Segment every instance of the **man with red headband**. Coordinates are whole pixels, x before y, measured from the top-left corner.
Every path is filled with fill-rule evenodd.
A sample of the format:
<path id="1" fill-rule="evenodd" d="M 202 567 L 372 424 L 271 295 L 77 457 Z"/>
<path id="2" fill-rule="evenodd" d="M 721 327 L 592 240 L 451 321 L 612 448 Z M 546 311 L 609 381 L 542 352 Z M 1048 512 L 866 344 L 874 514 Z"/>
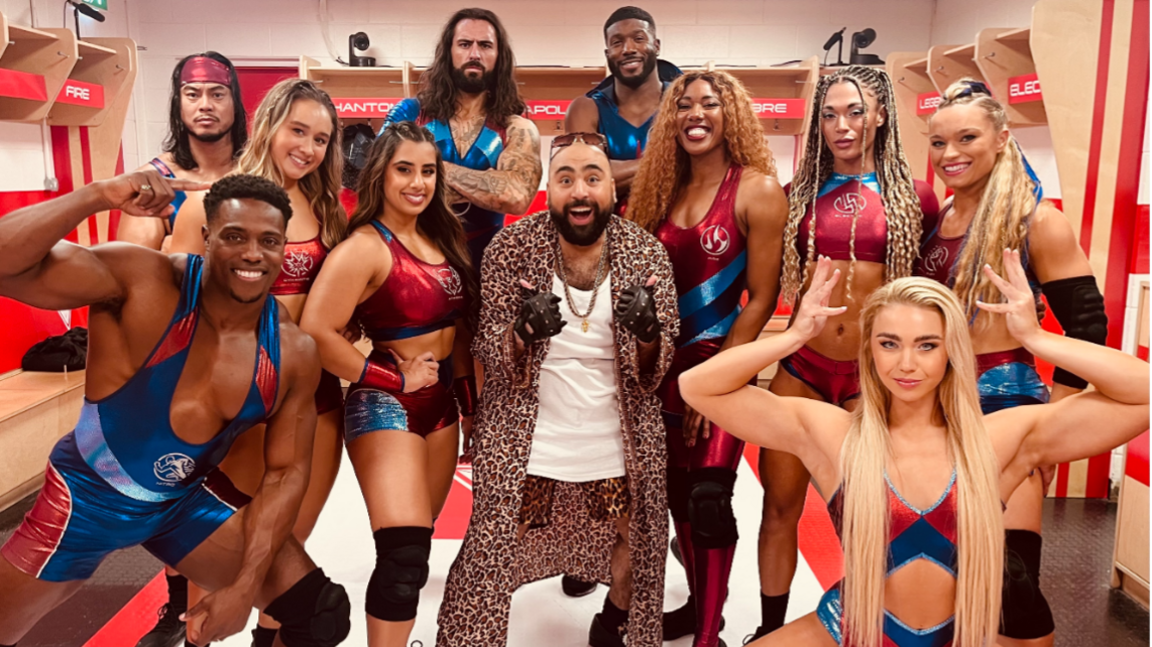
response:
<path id="1" fill-rule="evenodd" d="M 230 173 L 247 140 L 246 112 L 240 97 L 240 86 L 234 66 L 227 58 L 216 52 L 211 51 L 187 56 L 178 63 L 173 70 L 169 117 L 169 131 L 163 144 L 163 153 L 139 170 L 157 169 L 164 177 L 186 179 L 211 183 Z M 167 220 L 143 218 L 122 214 L 117 233 L 117 239 L 159 250 L 165 239 L 171 232 L 180 207 L 189 196 L 179 191 L 172 204 L 176 209 Z M 202 200 L 202 194 L 193 194 L 193 199 Z"/>

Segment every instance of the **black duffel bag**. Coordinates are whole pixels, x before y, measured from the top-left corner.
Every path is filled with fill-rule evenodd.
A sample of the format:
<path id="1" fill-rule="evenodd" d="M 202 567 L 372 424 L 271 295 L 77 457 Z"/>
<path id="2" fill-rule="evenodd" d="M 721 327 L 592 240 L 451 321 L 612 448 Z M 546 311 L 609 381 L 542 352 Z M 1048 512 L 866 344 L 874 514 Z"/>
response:
<path id="1" fill-rule="evenodd" d="M 32 346 L 22 358 L 21 367 L 26 371 L 59 372 L 85 370 L 89 330 L 82 327 L 69 329 L 64 335 L 50 337 Z"/>

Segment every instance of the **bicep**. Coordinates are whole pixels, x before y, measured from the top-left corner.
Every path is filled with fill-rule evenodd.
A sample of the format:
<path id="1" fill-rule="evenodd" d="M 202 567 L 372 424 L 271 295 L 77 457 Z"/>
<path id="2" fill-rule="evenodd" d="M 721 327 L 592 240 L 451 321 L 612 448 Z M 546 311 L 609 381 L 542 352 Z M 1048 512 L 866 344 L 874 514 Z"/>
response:
<path id="1" fill-rule="evenodd" d="M 117 299 L 123 296 L 126 290 L 120 276 L 120 266 L 127 264 L 138 252 L 143 255 L 150 254 L 162 257 L 158 252 L 124 244 L 108 244 L 90 248 L 63 241 L 56 244 L 45 258 L 35 267 L 22 275 L 5 280 L 4 295 L 34 307 L 53 310 L 70 309 Z"/>
<path id="2" fill-rule="evenodd" d="M 537 184 L 542 170 L 539 136 L 536 126 L 530 121 L 522 117 L 513 117 L 507 131 L 507 140 L 503 151 L 497 163 L 497 170 L 506 171 L 522 171 L 526 176 L 533 173 Z"/>
<path id="3" fill-rule="evenodd" d="M 315 393 L 320 377 L 320 363 L 314 345 L 309 339 L 307 343 L 308 351 L 297 353 L 297 361 L 302 363 L 296 377 L 288 388 L 284 402 L 268 422 L 265 434 L 264 455 L 266 472 L 296 468 L 307 474 L 309 469 L 317 416 L 315 404 Z"/>
<path id="4" fill-rule="evenodd" d="M 1147 404 L 1132 405 L 1119 403 L 1098 392 L 1092 391 L 1069 396 L 1055 403 L 1018 408 L 1029 410 L 1033 417 L 1022 444 L 1023 450 L 1037 466 L 1063 463 L 1083 459 L 1109 451 L 1127 442 L 1149 427 L 1149 408 Z"/>
<path id="5" fill-rule="evenodd" d="M 584 132 L 590 133 L 598 131 L 598 111 L 594 102 L 587 97 L 582 96 L 573 100 L 565 117 L 565 132 L 569 133 Z"/>
<path id="6" fill-rule="evenodd" d="M 1041 206 L 1036 218 L 1029 230 L 1028 239 L 1029 262 L 1041 283 L 1079 276 L 1091 276 L 1093 272 L 1085 254 L 1077 241 L 1074 231 L 1064 214 L 1053 206 L 1045 202 Z"/>

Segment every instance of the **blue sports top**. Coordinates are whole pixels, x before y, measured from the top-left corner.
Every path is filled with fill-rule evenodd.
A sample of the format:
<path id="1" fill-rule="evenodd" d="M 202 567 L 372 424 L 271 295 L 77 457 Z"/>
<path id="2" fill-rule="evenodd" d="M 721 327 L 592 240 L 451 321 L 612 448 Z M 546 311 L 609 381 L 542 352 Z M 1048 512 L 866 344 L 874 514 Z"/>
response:
<path id="1" fill-rule="evenodd" d="M 656 115 L 654 112 L 641 126 L 635 126 L 620 115 L 613 82 L 598 87 L 587 94 L 595 103 L 598 109 L 599 119 L 598 131 L 608 139 L 608 157 L 614 160 L 632 160 L 640 158 L 646 145 L 648 134 Z M 667 89 L 669 82 L 663 82 L 662 91 Z"/>
<path id="2" fill-rule="evenodd" d="M 191 444 L 178 437 L 172 428 L 170 406 L 197 329 L 203 258 L 189 253 L 178 305 L 167 329 L 141 368 L 121 388 L 97 402 L 85 399 L 74 434 L 77 447 L 87 464 L 110 485 L 126 496 L 137 500 L 157 502 L 181 497 L 194 486 L 225 457 L 235 439 L 249 428 L 264 421 L 273 409 L 279 387 L 280 353 L 278 307 L 275 298 L 270 295 L 266 298 L 259 325 L 257 349 L 250 388 L 239 414 L 207 443 Z"/>
<path id="3" fill-rule="evenodd" d="M 479 135 L 465 155 L 457 150 L 449 124 L 443 121 L 430 119 L 422 113 L 419 100 L 415 98 L 405 98 L 390 111 L 379 134 L 391 124 L 406 121 L 412 121 L 426 128 L 433 134 L 436 144 L 444 161 L 478 171 L 483 171 L 496 168 L 500 156 L 504 149 L 506 132 L 490 121 L 486 122 Z M 494 235 L 503 227 L 505 214 L 488 210 L 470 203 L 467 209 L 461 216 L 469 248 L 472 253 L 474 271 L 479 272 L 481 254 Z"/>
<path id="4" fill-rule="evenodd" d="M 168 230 L 170 234 L 173 231 L 176 218 L 180 208 L 187 198 L 186 192 L 182 191 L 177 191 L 171 204 L 174 208 L 174 212 L 168 217 Z M 176 175 L 163 161 L 158 158 L 153 158 L 149 163 L 154 167 L 166 178 L 171 179 L 176 179 Z"/>

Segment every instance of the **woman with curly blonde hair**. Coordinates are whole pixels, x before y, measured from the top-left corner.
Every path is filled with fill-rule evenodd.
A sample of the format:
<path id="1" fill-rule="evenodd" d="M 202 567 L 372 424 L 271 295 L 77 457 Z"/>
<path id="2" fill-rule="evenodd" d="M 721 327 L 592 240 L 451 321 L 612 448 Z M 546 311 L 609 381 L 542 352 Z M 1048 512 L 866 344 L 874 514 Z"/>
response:
<path id="1" fill-rule="evenodd" d="M 790 213 L 784 235 L 783 299 L 797 303 L 808 285 L 810 270 L 818 254 L 826 256 L 847 276 L 832 297 L 834 304 L 848 306 L 850 316 L 827 328 L 797 352 L 782 359 L 770 387 L 774 394 L 812 398 L 852 410 L 860 394 L 856 358 L 861 338 L 856 316 L 870 293 L 892 279 L 910 275 L 919 247 L 923 220 L 934 221 L 939 206 L 928 184 L 914 180 L 902 149 L 891 80 L 882 70 L 850 65 L 822 78 L 814 94 L 804 155 L 789 188 Z M 766 449 L 760 455 L 760 472 L 766 493 L 759 542 L 762 620 L 756 638 L 782 626 L 797 562 L 798 526 L 810 478 L 799 457 Z"/>
<path id="2" fill-rule="evenodd" d="M 984 412 L 1060 400 L 1085 388 L 1085 380 L 1060 368 L 1054 372 L 1051 396 L 1037 371 L 1034 358 L 1006 329 L 1002 320 L 979 312 L 976 303 L 997 298 L 996 288 L 981 270 L 987 264 L 1002 272 L 1001 249 L 1020 248 L 1038 309 L 1042 292 L 1066 335 L 1104 345 L 1108 332 L 1104 303 L 1087 259 L 1068 220 L 1052 202 L 1043 199 L 1043 191 L 1009 129 L 1006 110 L 981 81 L 963 79 L 944 90 L 941 103 L 929 122 L 930 160 L 938 177 L 953 193 L 953 199 L 945 204 L 937 228 L 926 237 L 914 272 L 952 287 L 969 319 L 977 364 L 977 387 Z M 1007 554 L 1000 643 L 1004 647 L 1048 647 L 1054 643 L 1055 621 L 1039 585 L 1042 547 L 1041 528 L 1045 483 L 1039 472 L 1030 476 L 1009 500 L 1005 518 Z"/>
<path id="3" fill-rule="evenodd" d="M 285 259 L 271 291 L 295 322 L 300 320 L 308 294 L 329 251 L 346 236 L 347 215 L 339 199 L 343 164 L 337 113 L 329 96 L 308 80 L 286 78 L 268 91 L 254 115 L 252 134 L 234 173 L 255 175 L 273 181 L 288 192 L 294 216 L 288 223 Z M 338 378 L 325 371 L 316 393 L 317 420 L 310 483 L 293 531 L 302 544 L 310 534 L 336 478 L 340 462 L 343 413 L 343 396 Z M 220 467 L 242 491 L 253 494 L 263 474 L 263 427 L 259 426 L 237 440 Z M 182 209 L 172 237 L 172 252 L 203 253 L 205 216 L 201 201 L 189 201 Z M 272 646 L 277 630 L 271 618 L 263 615 L 254 634 L 254 647 Z"/>
<path id="4" fill-rule="evenodd" d="M 1132 355 L 1042 330 L 1019 251 L 1003 250 L 1004 279 L 985 266 L 982 273 L 1000 293 L 995 302 L 977 306 L 1002 322 L 1013 339 L 1038 357 L 1084 377 L 1096 387 L 1095 392 L 1073 395 L 1057 403 L 1015 407 L 983 416 L 976 386 L 976 367 L 967 318 L 952 290 L 929 278 L 903 277 L 877 289 L 867 298 L 859 316 L 863 342 L 858 352 L 862 398 L 854 412 L 808 398 L 779 396 L 744 384 L 760 370 L 802 347 L 848 309 L 829 306 L 841 273 L 826 256 L 818 260 L 810 287 L 785 333 L 725 352 L 680 377 L 685 400 L 744 440 L 799 456 L 826 504 L 845 550 L 844 579 L 823 595 L 817 610 L 753 643 L 758 647 L 801 645 L 859 647 L 934 645 L 990 647 L 997 643 L 1004 555 L 1002 502 L 1040 465 L 1076 460 L 1105 452 L 1138 436 L 1149 426 L 1149 373 L 1147 364 Z"/>
<path id="5" fill-rule="evenodd" d="M 720 643 L 721 614 L 737 539 L 731 499 L 743 443 L 686 406 L 679 394 L 678 375 L 722 350 L 755 340 L 776 307 L 781 259 L 780 240 L 787 217 L 787 205 L 761 125 L 752 110 L 747 91 L 737 79 L 722 71 L 690 73 L 675 80 L 665 92 L 637 175 L 627 216 L 655 234 L 665 247 L 672 263 L 679 300 L 681 327 L 673 362 L 660 389 L 668 446 L 668 498 L 691 595 L 687 605 L 664 616 L 664 640 L 695 633 L 694 647 L 714 647 Z M 746 289 L 750 298 L 742 310 L 740 299 Z"/>

